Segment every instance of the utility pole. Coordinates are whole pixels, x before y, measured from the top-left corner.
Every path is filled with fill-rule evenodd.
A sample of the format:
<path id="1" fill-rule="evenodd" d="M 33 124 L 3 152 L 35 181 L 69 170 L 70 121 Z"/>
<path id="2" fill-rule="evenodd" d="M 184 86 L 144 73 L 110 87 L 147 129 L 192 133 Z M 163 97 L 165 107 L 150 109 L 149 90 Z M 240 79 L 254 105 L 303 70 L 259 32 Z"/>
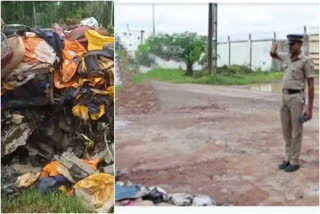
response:
<path id="1" fill-rule="evenodd" d="M 141 30 L 141 45 L 143 45 L 143 38 L 144 30 Z"/>
<path id="2" fill-rule="evenodd" d="M 250 32 L 249 35 L 249 41 L 248 39 L 249 43 L 249 66 L 251 72 L 252 70 L 252 37 Z"/>
<path id="3" fill-rule="evenodd" d="M 230 35 L 228 35 L 228 66 L 232 65 L 231 64 L 231 42 Z"/>
<path id="4" fill-rule="evenodd" d="M 210 75 L 212 72 L 212 37 L 213 33 L 212 20 L 212 3 L 209 3 L 209 7 L 208 22 L 208 71 Z"/>
<path id="5" fill-rule="evenodd" d="M 213 36 L 214 40 L 213 49 L 213 73 L 215 74 L 217 70 L 217 3 L 214 3 L 213 6 Z"/>
<path id="6" fill-rule="evenodd" d="M 302 49 L 304 49 L 304 53 L 307 55 L 309 55 L 309 37 L 307 33 L 307 26 L 304 25 L 304 33 L 303 44 L 304 48 Z"/>
<path id="7" fill-rule="evenodd" d="M 208 72 L 213 75 L 214 74 L 216 73 L 217 67 L 217 3 L 209 3 L 208 25 Z"/>
<path id="8" fill-rule="evenodd" d="M 154 3 L 152 3 L 152 10 L 153 24 L 153 37 L 155 37 L 155 20 L 154 7 Z"/>

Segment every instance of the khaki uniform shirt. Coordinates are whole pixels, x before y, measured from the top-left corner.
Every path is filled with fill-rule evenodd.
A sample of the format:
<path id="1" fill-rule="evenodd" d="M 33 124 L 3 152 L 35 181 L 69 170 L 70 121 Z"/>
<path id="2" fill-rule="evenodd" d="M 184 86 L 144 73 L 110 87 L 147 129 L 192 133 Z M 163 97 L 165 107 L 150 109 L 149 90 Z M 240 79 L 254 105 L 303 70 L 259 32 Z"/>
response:
<path id="1" fill-rule="evenodd" d="M 285 68 L 283 79 L 283 88 L 286 89 L 298 89 L 300 90 L 305 88 L 305 80 L 309 78 L 314 78 L 314 66 L 311 60 L 307 57 L 301 52 L 297 59 L 296 58 L 293 62 L 291 59 L 290 54 L 286 53 L 278 53 L 278 59 L 284 63 L 284 70 Z"/>

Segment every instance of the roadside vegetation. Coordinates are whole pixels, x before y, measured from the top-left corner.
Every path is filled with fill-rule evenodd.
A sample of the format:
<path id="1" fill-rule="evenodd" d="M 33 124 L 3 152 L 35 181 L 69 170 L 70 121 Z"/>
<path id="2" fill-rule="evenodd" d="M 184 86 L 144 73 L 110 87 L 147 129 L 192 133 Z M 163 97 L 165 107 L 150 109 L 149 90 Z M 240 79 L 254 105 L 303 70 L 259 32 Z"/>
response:
<path id="1" fill-rule="evenodd" d="M 264 72 L 260 71 L 248 72 L 245 66 L 234 66 L 218 68 L 216 75 L 210 75 L 206 72 L 200 72 L 196 73 L 192 76 L 185 75 L 185 71 L 177 69 L 153 69 L 145 73 L 133 74 L 133 82 L 138 83 L 144 80 L 153 80 L 166 81 L 176 83 L 191 83 L 204 84 L 227 85 L 240 85 L 262 83 L 266 83 L 282 79 L 282 72 Z"/>
<path id="2" fill-rule="evenodd" d="M 66 196 L 63 192 L 59 191 L 53 192 L 46 194 L 41 194 L 34 185 L 32 188 L 27 189 L 23 191 L 17 196 L 11 199 L 5 198 L 1 198 L 1 212 L 4 213 L 93 213 L 95 212 L 84 207 L 80 200 L 73 196 Z"/>
<path id="3" fill-rule="evenodd" d="M 119 100 L 118 96 L 120 92 L 121 86 L 122 85 L 116 85 L 115 88 L 115 106 L 116 108 L 119 104 Z"/>
<path id="4" fill-rule="evenodd" d="M 131 59 L 123 52 L 119 50 L 118 54 L 124 64 L 128 65 L 130 72 L 132 75 L 133 82 L 138 83 L 147 79 L 152 80 L 167 81 L 175 83 L 191 83 L 204 84 L 227 85 L 238 85 L 264 83 L 268 83 L 282 78 L 282 73 L 274 71 L 264 71 L 259 68 L 252 71 L 248 66 L 242 65 L 223 66 L 218 68 L 216 74 L 212 75 L 208 73 L 207 67 L 208 63 L 207 56 L 207 36 L 200 36 L 195 33 L 187 32 L 183 33 L 176 33 L 171 35 L 167 34 L 160 34 L 154 37 L 149 38 L 142 44 L 138 46 L 138 48 L 135 52 L 135 60 Z M 159 57 L 165 60 L 173 60 L 177 62 L 183 62 L 186 68 L 185 70 L 179 69 L 170 69 L 154 68 L 145 73 L 139 73 L 137 68 L 141 65 L 150 67 L 154 62 L 153 56 Z M 193 68 L 196 63 L 202 66 L 203 70 L 199 71 L 194 70 Z"/>

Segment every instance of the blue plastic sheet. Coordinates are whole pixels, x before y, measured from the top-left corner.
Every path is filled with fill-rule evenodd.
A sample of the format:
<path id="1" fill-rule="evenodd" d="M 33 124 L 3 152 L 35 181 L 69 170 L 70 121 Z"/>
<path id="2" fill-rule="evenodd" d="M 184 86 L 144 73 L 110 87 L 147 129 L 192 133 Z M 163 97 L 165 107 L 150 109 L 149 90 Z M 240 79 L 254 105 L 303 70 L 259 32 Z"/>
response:
<path id="1" fill-rule="evenodd" d="M 115 200 L 117 201 L 127 199 L 136 198 L 137 194 L 140 192 L 141 188 L 141 187 L 137 185 L 123 186 L 116 184 L 115 187 Z"/>

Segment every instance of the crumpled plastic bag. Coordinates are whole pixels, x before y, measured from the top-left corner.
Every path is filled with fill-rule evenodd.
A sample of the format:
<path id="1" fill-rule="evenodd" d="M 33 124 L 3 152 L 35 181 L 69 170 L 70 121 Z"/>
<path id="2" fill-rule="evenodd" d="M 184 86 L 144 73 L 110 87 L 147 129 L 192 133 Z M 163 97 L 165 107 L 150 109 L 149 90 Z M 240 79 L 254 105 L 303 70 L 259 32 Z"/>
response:
<path id="1" fill-rule="evenodd" d="M 97 30 L 99 29 L 98 21 L 93 17 L 92 17 L 85 19 L 80 22 L 80 24 L 87 26 L 89 26 L 89 27 L 94 29 Z"/>
<path id="2" fill-rule="evenodd" d="M 114 176 L 108 174 L 102 173 L 99 173 L 92 175 L 76 183 L 73 188 L 77 189 L 82 190 L 90 194 L 91 193 L 93 206 L 96 208 L 100 208 L 109 200 L 114 198 Z"/>
<path id="3" fill-rule="evenodd" d="M 51 176 L 56 176 L 60 174 L 57 170 L 57 168 L 59 164 L 59 162 L 57 161 L 53 161 L 43 167 L 42 170 L 47 172 L 47 176 L 44 177 Z"/>
<path id="4" fill-rule="evenodd" d="M 114 43 L 114 37 L 104 36 L 97 32 L 98 31 L 92 30 L 87 30 L 85 33 L 85 37 L 87 38 L 88 42 L 88 51 L 97 50 L 103 50 L 103 47 L 108 44 L 113 43 Z"/>
<path id="5" fill-rule="evenodd" d="M 47 63 L 51 65 L 53 65 L 58 59 L 54 50 L 44 39 L 37 37 L 34 38 L 30 37 L 26 37 L 24 38 L 25 50 L 23 62 L 27 62 L 36 60 L 43 63 Z"/>
<path id="6" fill-rule="evenodd" d="M 72 109 L 72 111 L 73 115 L 74 115 L 86 121 L 89 119 L 88 108 L 87 106 L 81 105 L 77 104 L 79 105 L 75 105 Z"/>
<path id="7" fill-rule="evenodd" d="M 89 110 L 87 106 L 76 104 L 72 109 L 73 115 L 74 115 L 86 121 L 89 119 Z M 93 120 L 97 120 L 102 117 L 105 113 L 105 104 L 104 106 L 103 104 L 99 106 L 99 112 L 95 113 L 90 113 L 90 118 Z"/>
<path id="8" fill-rule="evenodd" d="M 90 90 L 97 94 L 104 95 L 108 95 L 112 97 L 112 98 L 114 102 L 114 86 L 109 86 L 108 88 L 104 90 L 96 89 L 91 88 Z"/>
<path id="9" fill-rule="evenodd" d="M 57 175 L 55 176 L 43 177 L 39 179 L 38 186 L 38 191 L 41 193 L 46 193 L 57 190 L 62 185 L 69 185 L 69 183 L 68 179 L 61 175 Z"/>
<path id="10" fill-rule="evenodd" d="M 92 120 L 97 120 L 105 114 L 105 105 L 100 105 L 99 107 L 100 111 L 97 113 L 91 113 L 90 115 Z"/>
<path id="11" fill-rule="evenodd" d="M 18 177 L 16 182 L 16 186 L 20 188 L 27 187 L 28 187 L 34 183 L 40 176 L 40 172 L 36 173 L 36 174 L 28 172 L 28 173 L 25 174 Z"/>
<path id="12" fill-rule="evenodd" d="M 69 82 L 72 78 L 76 72 L 77 70 L 78 65 L 83 55 L 87 52 L 85 48 L 77 41 L 75 40 L 73 41 L 65 40 L 65 44 L 63 50 L 63 56 L 64 60 L 62 64 L 62 82 Z"/>
<path id="13" fill-rule="evenodd" d="M 173 194 L 169 194 L 169 200 L 172 201 L 173 204 L 177 206 L 188 206 L 192 205 L 193 199 L 193 195 L 185 193 L 175 193 Z"/>
<path id="14" fill-rule="evenodd" d="M 203 195 L 196 195 L 193 199 L 192 207 L 193 206 L 211 206 L 216 205 L 214 201 L 212 201 L 212 200 L 209 196 Z"/>

